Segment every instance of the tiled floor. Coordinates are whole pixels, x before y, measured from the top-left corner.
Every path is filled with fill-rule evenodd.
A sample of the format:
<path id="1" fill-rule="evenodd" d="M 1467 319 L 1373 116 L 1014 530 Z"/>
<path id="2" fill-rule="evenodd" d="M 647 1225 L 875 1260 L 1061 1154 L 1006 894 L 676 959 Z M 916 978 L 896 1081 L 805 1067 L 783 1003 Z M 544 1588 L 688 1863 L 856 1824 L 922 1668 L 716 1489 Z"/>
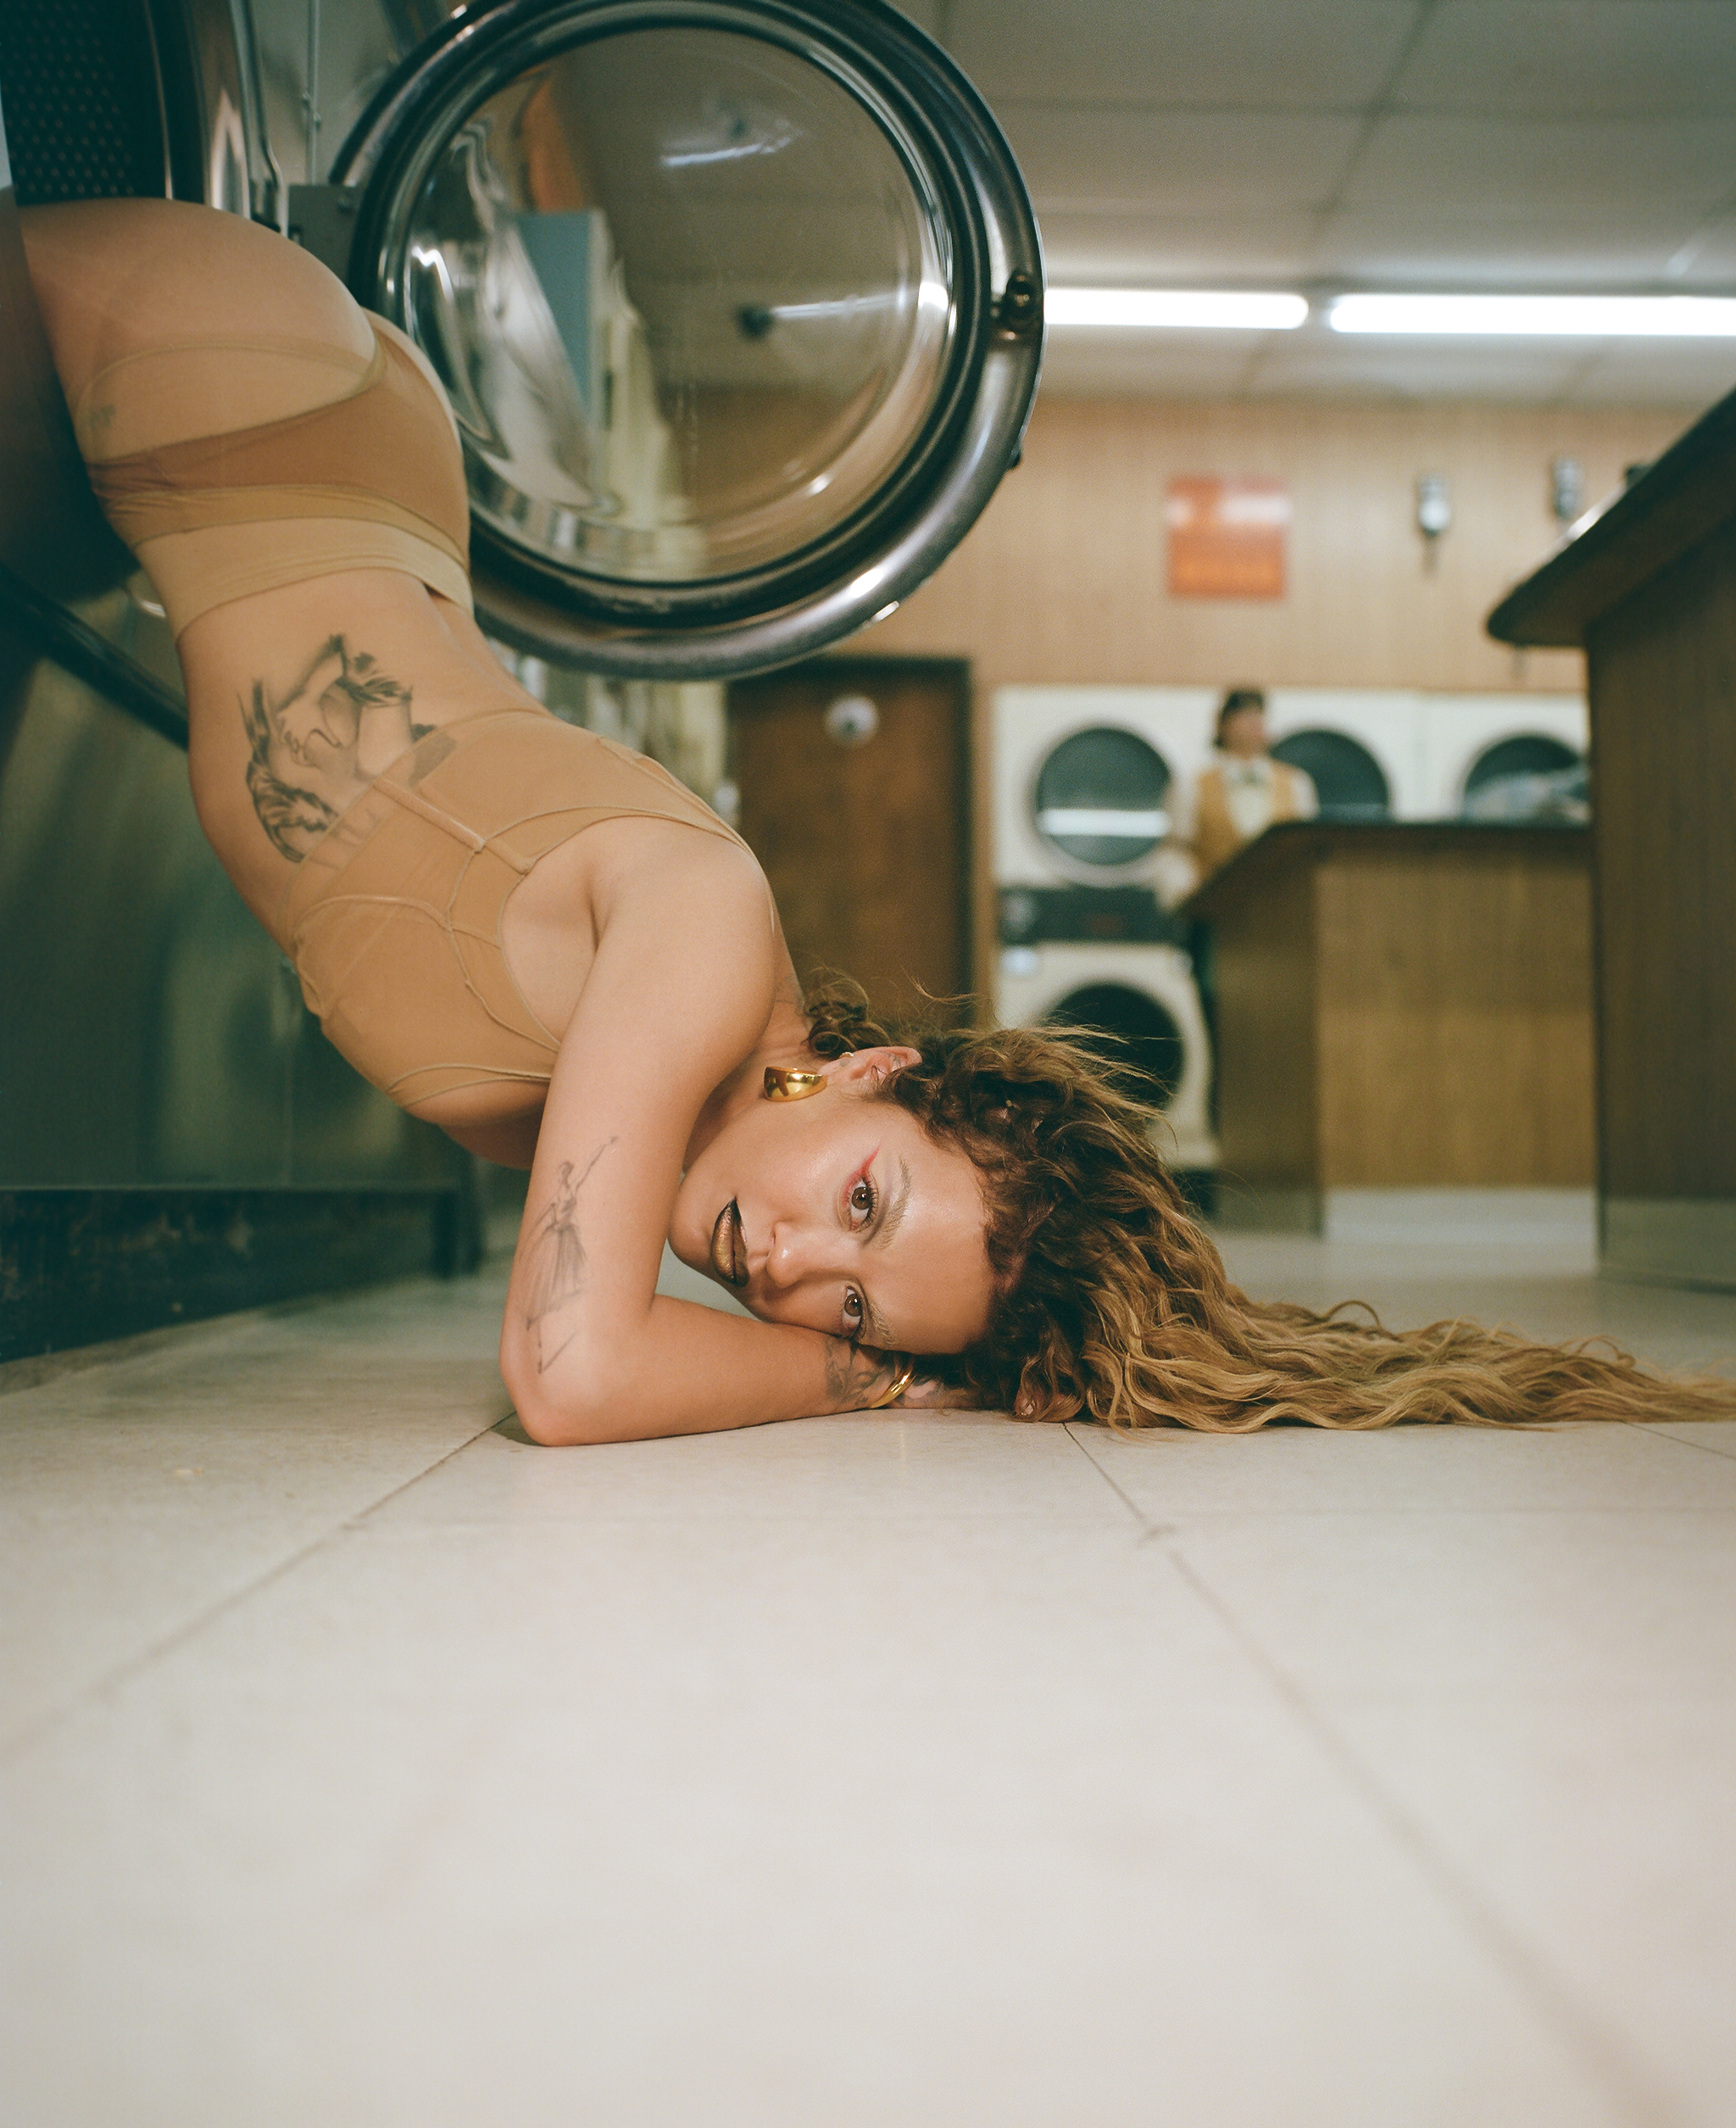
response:
<path id="1" fill-rule="evenodd" d="M 492 1360 L 498 1277 L 209 1326 L 161 1349 L 0 1398 L 0 2120 L 27 2128 L 1723 2128 L 1736 2117 L 1736 1426 L 1125 1440 L 967 1416 L 826 1419 L 673 1443 L 544 1452 L 511 1439 Z M 1321 1299 L 1359 1290 L 1397 1317 L 1475 1310 L 1555 1335 L 1609 1329 L 1666 1363 L 1736 1353 L 1736 1298 L 1605 1285 L 1543 1251 L 1240 1239 L 1232 1261 L 1255 1290 Z"/>

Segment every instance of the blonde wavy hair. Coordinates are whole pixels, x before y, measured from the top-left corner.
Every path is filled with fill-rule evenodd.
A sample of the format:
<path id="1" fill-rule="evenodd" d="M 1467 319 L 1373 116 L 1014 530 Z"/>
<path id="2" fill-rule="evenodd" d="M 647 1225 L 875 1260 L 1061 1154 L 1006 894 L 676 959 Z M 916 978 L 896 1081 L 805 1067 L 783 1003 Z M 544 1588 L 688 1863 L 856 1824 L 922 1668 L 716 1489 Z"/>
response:
<path id="1" fill-rule="evenodd" d="M 1020 1418 L 1060 1420 L 1081 1416 L 1123 1429 L 1171 1424 L 1216 1432 L 1248 1432 L 1279 1419 L 1354 1431 L 1410 1420 L 1492 1425 L 1565 1419 L 1677 1419 L 1736 1416 L 1736 1379 L 1669 1380 L 1650 1374 L 1605 1340 L 1552 1347 L 1459 1318 L 1394 1333 L 1359 1302 L 1318 1313 L 1300 1306 L 1254 1301 L 1230 1282 L 1217 1249 L 1193 1215 L 1153 1140 L 1154 1110 L 1120 1091 L 1101 1061 L 1066 1033 L 1015 1028 L 930 1033 L 916 1040 L 921 1059 L 890 1078 L 883 1095 L 910 1112 L 934 1140 L 963 1149 L 980 1173 L 988 1212 L 985 1244 L 998 1294 L 985 1338 L 955 1359 L 934 1362 L 945 1378 Z M 854 986 L 832 982 L 808 999 L 813 1050 L 824 1058 L 892 1041 Z"/>

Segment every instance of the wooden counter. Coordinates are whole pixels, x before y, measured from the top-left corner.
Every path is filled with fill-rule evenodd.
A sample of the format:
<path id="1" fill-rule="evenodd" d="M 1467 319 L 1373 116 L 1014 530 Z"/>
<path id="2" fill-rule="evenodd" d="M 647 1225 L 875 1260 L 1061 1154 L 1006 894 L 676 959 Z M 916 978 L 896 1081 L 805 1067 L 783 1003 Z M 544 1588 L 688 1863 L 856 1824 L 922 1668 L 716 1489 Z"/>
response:
<path id="1" fill-rule="evenodd" d="M 1589 1187 L 1594 1178 L 1587 831 L 1576 827 L 1309 822 L 1274 827 L 1207 882 L 1182 911 L 1213 926 L 1221 1178 L 1219 1215 L 1226 1223 L 1319 1230 L 1324 1191 L 1335 1187 Z"/>
<path id="2" fill-rule="evenodd" d="M 1517 644 L 1583 644 L 1588 656 L 1594 797 L 1593 854 L 1597 954 L 1596 1050 L 1603 1257 L 1610 1269 L 1681 1283 L 1736 1285 L 1736 393 L 1720 403 L 1495 610 L 1488 625 L 1497 639 Z"/>

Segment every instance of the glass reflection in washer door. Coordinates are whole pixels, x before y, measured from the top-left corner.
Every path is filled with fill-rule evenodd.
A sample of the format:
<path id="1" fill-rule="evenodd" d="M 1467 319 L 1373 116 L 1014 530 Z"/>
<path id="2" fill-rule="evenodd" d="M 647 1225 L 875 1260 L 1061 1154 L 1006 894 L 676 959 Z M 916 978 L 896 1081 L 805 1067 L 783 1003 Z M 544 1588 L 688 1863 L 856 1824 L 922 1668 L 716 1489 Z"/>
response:
<path id="1" fill-rule="evenodd" d="M 403 295 L 410 328 L 440 369 L 466 439 L 475 508 L 502 538 L 533 558 L 617 582 L 702 583 L 776 562 L 849 520 L 905 457 L 932 411 L 954 328 L 943 219 L 868 107 L 821 71 L 776 45 L 694 27 L 663 27 L 598 39 L 524 72 L 476 109 L 428 171 L 409 221 Z"/>

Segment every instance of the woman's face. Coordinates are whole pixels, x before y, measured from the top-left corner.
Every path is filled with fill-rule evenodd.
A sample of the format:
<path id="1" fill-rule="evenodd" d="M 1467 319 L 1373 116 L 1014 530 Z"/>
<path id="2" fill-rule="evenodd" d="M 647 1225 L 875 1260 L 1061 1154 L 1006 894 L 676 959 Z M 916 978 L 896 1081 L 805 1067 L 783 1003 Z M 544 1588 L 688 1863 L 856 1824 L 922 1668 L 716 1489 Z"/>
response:
<path id="1" fill-rule="evenodd" d="M 993 1294 L 984 1243 L 985 1207 L 976 1171 L 964 1152 L 936 1145 L 901 1106 L 875 1096 L 887 1069 L 915 1053 L 881 1050 L 860 1052 L 825 1067 L 826 1090 L 799 1102 L 757 1101 L 729 1121 L 686 1172 L 675 1203 L 669 1242 L 680 1260 L 731 1290 L 756 1317 L 802 1326 L 887 1350 L 932 1355 L 960 1351 L 984 1334 Z"/>

